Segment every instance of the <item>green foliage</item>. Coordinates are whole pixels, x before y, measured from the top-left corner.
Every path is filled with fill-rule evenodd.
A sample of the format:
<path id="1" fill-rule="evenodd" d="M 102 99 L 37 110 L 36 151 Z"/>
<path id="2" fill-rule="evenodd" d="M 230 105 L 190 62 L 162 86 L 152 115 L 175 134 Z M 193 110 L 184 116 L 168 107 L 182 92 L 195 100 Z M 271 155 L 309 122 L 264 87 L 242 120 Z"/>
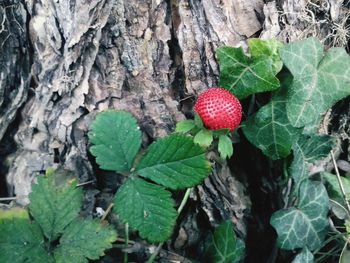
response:
<path id="1" fill-rule="evenodd" d="M 327 188 L 330 198 L 343 202 L 343 196 L 336 175 L 326 172 L 322 172 L 322 177 L 326 183 Z M 350 200 L 350 179 L 342 176 L 340 179 L 342 183 L 347 200 Z"/>
<path id="2" fill-rule="evenodd" d="M 286 110 L 286 96 L 280 92 L 272 97 L 271 101 L 260 109 L 254 116 L 247 120 L 246 125 L 242 128 L 245 136 L 250 142 L 258 148 L 261 149 L 264 154 L 273 160 L 284 158 L 290 154 L 292 146 L 301 132 L 300 129 L 294 128 L 290 123 L 287 117 Z"/>
<path id="3" fill-rule="evenodd" d="M 307 135 L 301 135 L 297 142 L 293 146 L 294 159 L 290 167 L 291 174 L 295 182 L 298 183 L 302 180 L 308 177 L 309 173 L 309 169 L 312 164 L 316 161 L 327 156 L 331 150 L 333 145 L 333 139 L 331 136 L 323 135 L 315 135 L 311 137 Z"/>
<path id="4" fill-rule="evenodd" d="M 111 226 L 103 226 L 98 220 L 88 219 L 84 220 L 80 219 L 75 219 L 65 230 L 60 240 L 60 242 L 57 248 L 54 252 L 54 256 L 56 263 L 86 263 L 88 262 L 87 258 L 91 260 L 97 260 L 102 255 L 104 250 L 111 248 L 113 243 L 117 238 L 115 233 Z"/>
<path id="5" fill-rule="evenodd" d="M 350 95 L 350 90 L 349 86 L 350 78 L 350 58 L 344 49 L 338 48 L 330 48 L 327 53 L 324 53 L 324 48 L 318 39 L 313 38 L 309 38 L 304 40 L 288 44 L 281 48 L 280 53 L 283 62 L 290 71 L 294 77 L 292 85 L 288 92 L 288 100 L 286 105 L 288 117 L 294 127 L 302 127 L 314 122 L 316 120 L 338 101 L 343 98 Z"/>
<path id="6" fill-rule="evenodd" d="M 254 93 L 270 91 L 278 89 L 280 85 L 278 80 L 275 75 L 281 67 L 281 62 L 277 55 L 277 52 L 280 46 L 275 40 L 267 41 L 256 39 L 254 40 L 250 40 L 248 44 L 251 51 L 251 56 L 246 56 L 242 48 L 224 47 L 217 49 L 217 55 L 220 65 L 220 86 L 226 88 L 235 95 L 238 99 L 242 99 Z"/>
<path id="7" fill-rule="evenodd" d="M 205 152 L 201 147 L 194 143 L 190 137 L 183 135 L 173 134 L 154 143 L 149 147 L 145 155 L 136 168 L 136 173 L 141 176 L 149 179 L 168 188 L 175 189 L 182 189 L 190 187 L 200 183 L 210 172 L 210 166 L 205 157 Z"/>
<path id="8" fill-rule="evenodd" d="M 218 150 L 222 159 L 230 158 L 232 156 L 233 152 L 233 147 L 232 142 L 229 136 L 227 135 L 220 135 L 219 137 Z"/>
<path id="9" fill-rule="evenodd" d="M 194 120 L 185 120 L 178 122 L 176 125 L 176 127 L 175 132 L 182 133 L 186 133 L 190 131 L 195 127 L 195 123 Z"/>
<path id="10" fill-rule="evenodd" d="M 98 114 L 95 120 L 91 125 L 91 129 L 89 133 L 89 140 L 93 145 L 90 149 L 91 153 L 96 157 L 96 161 L 102 169 L 123 172 L 128 172 L 132 167 L 134 159 L 140 148 L 141 144 L 141 133 L 134 117 L 130 113 L 123 111 L 116 111 L 110 110 Z"/>
<path id="11" fill-rule="evenodd" d="M 194 141 L 197 145 L 198 144 L 203 147 L 208 147 L 212 144 L 213 140 L 213 133 L 210 131 L 204 128 L 203 127 L 194 137 Z"/>
<path id="12" fill-rule="evenodd" d="M 130 177 L 119 189 L 114 199 L 114 210 L 123 222 L 128 223 L 130 227 L 139 231 L 140 236 L 152 242 L 162 242 L 167 240 L 171 235 L 176 221 L 177 215 L 171 193 L 164 188 L 177 189 L 182 189 L 199 184 L 210 172 L 211 167 L 205 156 L 205 150 L 193 142 L 191 137 L 181 134 L 174 134 L 158 140 L 148 147 L 138 163 L 134 164 L 134 160 L 140 147 L 141 142 L 140 135 L 135 118 L 131 114 L 121 111 L 107 111 L 97 115 L 96 119 L 92 124 L 89 138 L 94 145 L 91 149 L 92 153 L 97 157 L 96 161 L 102 168 L 126 173 Z M 176 131 L 180 133 L 188 132 L 201 125 L 199 120 L 191 121 L 183 121 L 177 125 Z M 157 184 L 148 182 L 144 179 L 151 180 Z"/>
<path id="13" fill-rule="evenodd" d="M 75 186 L 65 172 L 61 170 L 54 172 L 50 169 L 46 175 L 38 177 L 38 184 L 33 185 L 32 192 L 29 197 L 30 201 L 29 211 L 34 221 L 31 221 L 27 213 L 22 210 L 7 211 L 1 214 L 0 223 L 0 254 L 1 262 L 16 262 L 20 263 L 25 262 L 47 263 L 54 262 L 88 262 L 88 259 L 97 259 L 104 254 L 104 250 L 111 247 L 111 243 L 115 241 L 117 237 L 115 231 L 109 227 L 102 226 L 99 222 L 90 219 L 86 220 L 80 219 L 78 215 L 82 201 L 82 191 Z M 57 248 L 55 243 L 59 244 Z"/>
<path id="14" fill-rule="evenodd" d="M 319 248 L 321 246 L 327 232 L 329 223 L 328 222 L 329 199 L 325 188 L 322 183 L 306 180 L 301 183 L 299 191 L 299 199 L 296 207 L 286 209 L 275 212 L 271 218 L 270 223 L 276 230 L 278 234 L 277 244 L 280 248 L 285 249 L 293 250 L 293 249 L 306 247 L 312 251 Z"/>
<path id="15" fill-rule="evenodd" d="M 313 263 L 314 261 L 314 257 L 312 253 L 305 247 L 306 248 L 303 248 L 301 252 L 296 256 L 292 262 L 293 263 Z"/>
<path id="16" fill-rule="evenodd" d="M 30 212 L 34 219 L 41 227 L 45 236 L 47 237 L 49 241 L 57 239 L 64 230 L 79 214 L 83 195 L 81 189 L 76 187 L 75 183 L 68 181 L 69 178 L 66 173 L 62 173 L 56 172 L 55 174 L 43 176 L 38 176 L 38 183 L 32 185 L 32 192 L 29 197 L 31 201 L 29 206 Z"/>
<path id="17" fill-rule="evenodd" d="M 177 212 L 174 207 L 174 202 L 171 197 L 171 193 L 157 185 L 149 183 L 137 177 L 132 177 L 123 184 L 117 193 L 114 200 L 114 208 L 122 220 L 129 223 L 129 225 L 139 231 L 141 237 L 147 239 L 152 242 L 159 242 L 166 241 L 172 233 L 177 217 Z"/>
<path id="18" fill-rule="evenodd" d="M 204 262 L 217 263 L 234 263 L 239 262 L 243 259 L 244 255 L 245 248 L 244 243 L 242 240 L 236 238 L 235 232 L 234 232 L 231 221 L 226 221 L 219 226 L 215 231 L 213 235 L 211 236 L 207 245 L 206 252 L 204 258 Z"/>
<path id="19" fill-rule="evenodd" d="M 16 217 L 15 215 L 11 220 L 10 218 L 4 219 L 0 219 L 0 258 L 2 263 L 20 263 L 25 262 L 48 263 L 54 262 L 54 261 L 49 252 L 46 250 L 43 236 L 40 227 L 34 222 L 30 222 L 28 218 Z"/>

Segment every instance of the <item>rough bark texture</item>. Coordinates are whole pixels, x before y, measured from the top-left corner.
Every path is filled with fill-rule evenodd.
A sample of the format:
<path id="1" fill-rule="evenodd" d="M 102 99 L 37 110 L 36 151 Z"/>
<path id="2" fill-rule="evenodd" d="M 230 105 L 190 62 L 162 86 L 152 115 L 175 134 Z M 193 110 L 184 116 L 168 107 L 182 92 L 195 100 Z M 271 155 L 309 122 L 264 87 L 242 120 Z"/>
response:
<path id="1" fill-rule="evenodd" d="M 302 37 L 307 27 L 309 33 L 326 34 L 330 29 L 310 28 L 301 14 L 307 13 L 308 4 L 304 1 L 289 0 L 265 3 L 261 0 L 246 1 L 242 0 L 166 0 L 139 1 L 135 0 L 97 0 L 53 1 L 49 0 L 5 1 L 0 0 L 0 141 L 4 150 L 0 150 L 2 178 L 6 177 L 9 195 L 27 195 L 37 174 L 50 167 L 61 165 L 75 172 L 81 182 L 96 180 L 94 161 L 88 154 L 87 130 L 97 112 L 110 108 L 131 111 L 138 120 L 143 132 L 143 144 L 147 145 L 154 139 L 173 132 L 175 122 L 192 115 L 191 110 L 196 96 L 202 91 L 218 84 L 219 69 L 215 56 L 216 47 L 226 45 L 235 46 L 244 45 L 247 38 L 260 35 L 264 38 L 278 38 L 284 41 Z M 242 238 L 247 236 L 247 217 L 250 213 L 251 203 L 246 183 L 237 180 L 227 164 L 216 166 L 213 173 L 192 195 L 195 212 L 189 212 L 187 218 L 183 218 L 173 240 L 173 248 L 178 249 L 198 243 L 203 237 L 198 232 L 198 214 L 204 217 L 209 226 L 215 226 L 224 219 L 230 219 L 235 223 L 237 231 Z M 86 189 L 86 214 L 92 214 L 97 193 L 95 184 Z M 332 1 L 328 8 L 332 9 L 334 21 L 338 21 L 342 9 Z M 15 139 L 15 148 L 6 149 L 5 145 L 9 143 Z M 24 206 L 29 201 L 25 198 L 16 201 Z"/>

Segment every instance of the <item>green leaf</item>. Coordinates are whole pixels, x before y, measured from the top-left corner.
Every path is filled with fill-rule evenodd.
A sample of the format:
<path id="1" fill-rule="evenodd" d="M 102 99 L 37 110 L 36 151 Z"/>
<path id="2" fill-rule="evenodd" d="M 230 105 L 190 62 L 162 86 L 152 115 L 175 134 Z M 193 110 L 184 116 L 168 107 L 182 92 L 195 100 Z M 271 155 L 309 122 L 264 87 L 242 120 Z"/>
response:
<path id="1" fill-rule="evenodd" d="M 324 48 L 320 41 L 315 38 L 308 38 L 308 39 L 291 43 L 283 47 L 280 51 L 281 58 L 294 77 L 293 83 L 288 93 L 287 109 L 287 113 L 292 125 L 296 127 L 300 127 L 305 126 L 310 123 L 313 123 L 333 105 L 338 101 L 350 95 L 350 57 L 343 48 L 330 48 L 327 53 L 324 53 Z"/>
<path id="2" fill-rule="evenodd" d="M 242 48 L 223 47 L 216 50 L 220 66 L 220 86 L 226 88 L 231 92 L 239 99 L 245 98 L 251 94 L 275 90 L 279 88 L 279 80 L 275 77 L 276 73 L 276 66 L 272 58 L 268 56 L 249 57 L 245 55 Z"/>
<path id="3" fill-rule="evenodd" d="M 283 64 L 279 54 L 279 50 L 283 47 L 283 43 L 274 39 L 266 40 L 264 40 L 256 38 L 250 38 L 252 39 L 248 39 L 248 44 L 250 52 L 252 57 L 256 59 L 271 59 L 272 61 L 272 66 L 274 70 L 275 74 L 276 74 L 282 70 Z"/>
<path id="4" fill-rule="evenodd" d="M 299 198 L 297 207 L 280 210 L 274 213 L 271 218 L 270 223 L 276 230 L 278 234 L 277 244 L 280 248 L 290 250 L 306 247 L 311 251 L 315 250 L 321 247 L 328 229 L 328 219 L 327 215 L 329 210 L 329 199 L 325 188 L 322 183 L 306 180 L 301 183 L 299 191 Z"/>
<path id="5" fill-rule="evenodd" d="M 96 157 L 96 161 L 102 169 L 123 172 L 128 172 L 132 167 L 134 159 L 140 148 L 141 144 L 141 134 L 135 118 L 130 113 L 122 111 L 109 110 L 98 114 L 95 120 L 91 125 L 91 129 L 88 135 L 90 141 L 93 145 L 90 149 L 91 153 Z"/>
<path id="6" fill-rule="evenodd" d="M 178 122 L 176 125 L 176 127 L 175 132 L 182 133 L 186 133 L 193 129 L 195 127 L 195 123 L 194 120 L 185 120 Z"/>
<path id="7" fill-rule="evenodd" d="M 207 177 L 211 169 L 210 164 L 206 159 L 204 150 L 199 145 L 195 144 L 191 138 L 187 136 L 178 134 L 174 134 L 157 141 L 149 147 L 145 155 L 141 160 L 136 169 L 136 173 L 145 178 L 147 178 L 170 189 L 182 189 L 191 187 L 200 183 L 203 179 Z"/>
<path id="8" fill-rule="evenodd" d="M 211 237 L 205 254 L 205 261 L 215 263 L 233 263 L 238 262 L 243 259 L 244 253 L 244 244 L 241 240 L 237 240 L 235 233 L 233 229 L 231 221 L 226 221 L 219 226 Z"/>
<path id="9" fill-rule="evenodd" d="M 0 258 L 2 263 L 21 263 L 25 262 L 46 263 L 53 263 L 54 261 L 50 254 L 46 250 L 44 240 L 40 227 L 35 223 L 31 223 L 24 213 L 20 213 L 18 218 L 14 212 L 11 212 L 3 217 L 7 219 L 0 219 Z"/>
<path id="10" fill-rule="evenodd" d="M 204 127 L 201 117 L 196 113 L 195 112 L 194 117 L 195 126 L 199 128 L 200 129 L 204 128 Z"/>
<path id="11" fill-rule="evenodd" d="M 195 136 L 193 141 L 203 147 L 209 147 L 211 144 L 213 140 L 213 133 L 210 131 L 206 129 L 201 129 Z"/>
<path id="12" fill-rule="evenodd" d="M 32 185 L 32 193 L 29 195 L 30 203 L 29 207 L 30 213 L 42 229 L 44 234 L 48 239 L 50 241 L 57 239 L 60 234 L 63 233 L 65 227 L 73 221 L 79 215 L 82 199 L 83 197 L 82 190 L 78 188 L 67 179 L 71 178 L 67 171 L 59 170 L 54 173 L 49 172 L 44 176 L 38 176 L 38 183 Z"/>
<path id="13" fill-rule="evenodd" d="M 167 240 L 171 236 L 177 217 L 177 212 L 174 207 L 174 202 L 171 197 L 171 193 L 157 185 L 149 183 L 142 179 L 135 177 L 131 177 L 121 186 L 116 195 L 114 201 L 114 209 L 124 223 L 129 223 L 130 227 L 138 230 L 141 237 L 147 239 L 151 242 L 162 242 Z"/>
<path id="14" fill-rule="evenodd" d="M 297 184 L 303 179 L 308 177 L 310 168 L 312 164 L 316 161 L 321 159 L 327 156 L 330 152 L 332 148 L 333 144 L 333 138 L 327 135 L 319 136 L 313 136 L 301 135 L 298 140 L 293 146 L 294 159 L 290 167 L 291 174 L 296 184 Z"/>
<path id="15" fill-rule="evenodd" d="M 263 152 L 267 156 L 273 160 L 281 159 L 289 155 L 293 144 L 297 139 L 302 130 L 293 127 L 288 120 L 286 112 L 286 99 L 285 94 L 278 94 L 273 96 L 270 102 L 264 106 L 253 116 L 247 120 L 246 125 L 242 128 L 245 136 L 249 141 Z"/>
<path id="16" fill-rule="evenodd" d="M 75 219 L 66 229 L 60 240 L 59 246 L 55 249 L 54 254 L 56 263 L 87 263 L 88 259 L 93 260 L 99 259 L 99 257 L 104 255 L 104 251 L 112 247 L 112 243 L 117 239 L 117 235 L 115 231 L 112 227 L 102 225 L 99 220 L 85 219 Z"/>
<path id="17" fill-rule="evenodd" d="M 233 147 L 231 139 L 226 135 L 223 135 L 219 136 L 218 150 L 222 159 L 230 158 L 232 156 L 233 152 Z"/>
<path id="18" fill-rule="evenodd" d="M 346 242 L 344 246 L 340 256 L 339 263 L 350 263 L 350 248 L 348 246 L 348 242 Z"/>
<path id="19" fill-rule="evenodd" d="M 313 263 L 314 261 L 314 257 L 312 253 L 305 247 L 294 259 L 292 262 L 293 263 Z"/>
<path id="20" fill-rule="evenodd" d="M 336 176 L 330 173 L 326 172 L 322 172 L 321 175 L 323 179 L 326 183 L 326 187 L 328 191 L 330 198 L 334 199 L 338 201 L 343 204 L 344 204 L 343 195 Z M 350 200 L 350 179 L 349 179 L 345 177 L 341 176 L 340 179 L 342 183 L 347 200 Z"/>

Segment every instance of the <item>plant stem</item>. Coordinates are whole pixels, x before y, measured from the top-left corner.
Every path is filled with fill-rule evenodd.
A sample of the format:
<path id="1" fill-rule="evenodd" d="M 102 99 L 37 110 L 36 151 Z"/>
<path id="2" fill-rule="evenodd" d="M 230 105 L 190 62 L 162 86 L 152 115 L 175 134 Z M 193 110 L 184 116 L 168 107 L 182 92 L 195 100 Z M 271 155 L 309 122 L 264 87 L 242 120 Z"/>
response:
<path id="1" fill-rule="evenodd" d="M 187 188 L 187 189 L 183 198 L 180 204 L 180 205 L 177 210 L 177 211 L 179 215 L 182 211 L 187 202 L 191 192 L 192 188 Z M 161 242 L 157 247 L 146 263 L 153 263 L 159 252 L 164 243 L 165 242 Z"/>
<path id="2" fill-rule="evenodd" d="M 335 169 L 336 175 L 341 192 L 349 214 L 350 214 L 350 206 L 348 201 L 346 195 L 343 184 L 341 180 L 340 174 L 338 169 L 334 155 L 333 150 L 331 150 L 331 155 L 333 163 Z"/>
<path id="3" fill-rule="evenodd" d="M 124 249 L 126 249 L 128 247 L 129 239 L 129 225 L 127 222 L 125 225 L 125 245 Z M 124 263 L 128 263 L 128 252 L 126 251 L 124 251 Z"/>

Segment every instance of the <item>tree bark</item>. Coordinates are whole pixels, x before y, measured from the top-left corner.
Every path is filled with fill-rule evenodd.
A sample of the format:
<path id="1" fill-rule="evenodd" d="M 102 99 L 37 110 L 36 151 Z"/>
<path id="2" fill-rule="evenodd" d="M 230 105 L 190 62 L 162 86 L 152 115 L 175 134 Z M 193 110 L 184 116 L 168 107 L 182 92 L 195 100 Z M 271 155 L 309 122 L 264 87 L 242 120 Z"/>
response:
<path id="1" fill-rule="evenodd" d="M 224 45 L 245 47 L 247 38 L 255 36 L 293 40 L 300 37 L 305 28 L 298 15 L 307 4 L 303 1 L 273 1 L 265 4 L 263 0 L 246 1 L 242 0 L 155 0 L 149 1 L 127 0 L 51 1 L 46 0 L 10 1 L 0 1 L 0 34 L 1 56 L 0 79 L 0 128 L 2 177 L 6 177 L 9 195 L 28 195 L 36 176 L 49 167 L 61 166 L 76 173 L 80 183 L 96 180 L 96 172 L 101 174 L 88 152 L 87 132 L 96 113 L 111 108 L 130 111 L 137 119 L 143 132 L 143 146 L 147 145 L 155 139 L 166 135 L 173 131 L 176 122 L 192 115 L 192 107 L 197 95 L 208 88 L 218 85 L 219 68 L 215 55 L 216 48 Z M 232 219 L 241 238 L 247 235 L 247 217 L 250 213 L 251 203 L 246 183 L 237 179 L 226 163 L 216 166 L 209 178 L 193 192 L 191 197 L 195 204 L 195 211 L 181 221 L 172 245 L 177 249 L 197 243 L 203 236 L 191 230 L 201 228 L 193 219 L 200 209 L 205 216 L 209 226 L 215 226 L 224 219 Z M 94 184 L 86 188 L 86 214 L 93 214 L 98 193 Z M 27 205 L 28 198 L 17 199 L 18 204 Z M 3 146 L 10 143 L 14 139 L 15 148 L 7 149 Z"/>

